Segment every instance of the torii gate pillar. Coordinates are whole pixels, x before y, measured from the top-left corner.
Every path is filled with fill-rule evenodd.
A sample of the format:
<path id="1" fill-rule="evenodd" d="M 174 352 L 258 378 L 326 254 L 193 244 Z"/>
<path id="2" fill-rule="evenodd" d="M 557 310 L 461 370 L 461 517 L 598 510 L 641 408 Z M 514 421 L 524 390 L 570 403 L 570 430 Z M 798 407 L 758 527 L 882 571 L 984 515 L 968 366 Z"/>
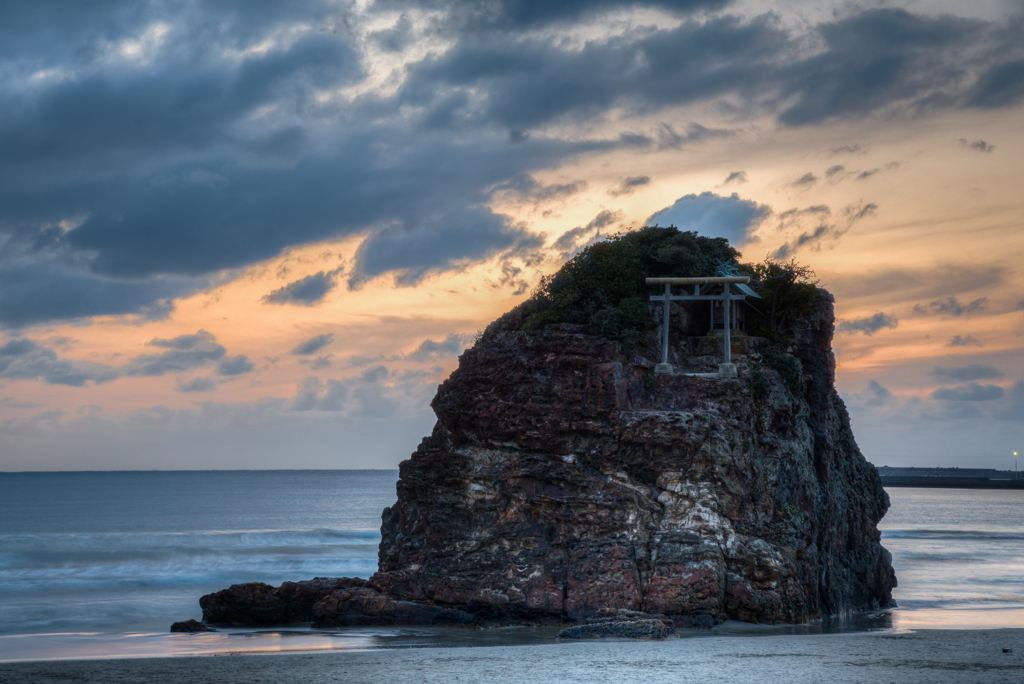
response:
<path id="1" fill-rule="evenodd" d="M 723 304 L 724 332 L 723 339 L 723 361 L 719 366 L 718 376 L 724 379 L 737 377 L 736 365 L 731 361 L 731 300 L 742 300 L 746 297 L 742 294 L 732 294 L 730 284 L 749 284 L 750 278 L 746 276 L 731 276 L 727 277 L 681 278 L 646 278 L 647 284 L 662 284 L 665 288 L 664 295 L 649 297 L 653 301 L 664 301 L 663 311 L 662 361 L 655 366 L 655 374 L 671 374 L 674 368 L 668 362 L 670 303 L 674 300 L 721 300 Z M 671 295 L 671 285 L 694 285 L 694 295 Z M 700 295 L 700 285 L 722 285 L 723 291 L 721 295 Z"/>

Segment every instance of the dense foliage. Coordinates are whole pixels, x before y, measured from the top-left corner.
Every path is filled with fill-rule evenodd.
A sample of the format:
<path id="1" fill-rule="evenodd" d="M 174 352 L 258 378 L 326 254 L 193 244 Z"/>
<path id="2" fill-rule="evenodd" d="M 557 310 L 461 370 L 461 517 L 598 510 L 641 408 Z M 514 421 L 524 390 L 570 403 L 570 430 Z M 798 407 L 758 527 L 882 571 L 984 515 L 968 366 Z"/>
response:
<path id="1" fill-rule="evenodd" d="M 817 282 L 812 280 L 814 272 L 807 267 L 800 265 L 793 258 L 788 262 L 775 261 L 767 258 L 764 262 L 748 266 L 762 300 L 752 300 L 751 304 L 762 315 L 757 327 L 765 328 L 756 332 L 762 336 L 775 338 L 791 329 L 796 321 L 812 312 Z"/>
<path id="2" fill-rule="evenodd" d="M 740 254 L 723 238 L 710 238 L 675 228 L 646 227 L 636 231 L 615 235 L 604 241 L 586 247 L 564 265 L 558 272 L 542 279 L 537 291 L 521 308 L 529 314 L 525 327 L 531 328 L 553 323 L 573 323 L 585 325 L 591 333 L 614 339 L 634 339 L 647 316 L 650 287 L 644 283 L 646 277 L 687 276 L 696 277 L 715 276 L 718 264 L 736 259 Z"/>
<path id="3" fill-rule="evenodd" d="M 635 340 L 648 315 L 649 296 L 654 290 L 644 282 L 647 277 L 698 277 L 715 276 L 721 264 L 734 262 L 741 255 L 723 238 L 710 238 L 672 227 L 646 227 L 636 231 L 618 234 L 583 249 L 554 274 L 544 277 L 532 297 L 519 308 L 527 315 L 524 328 L 529 329 L 555 323 L 583 324 L 588 332 L 612 339 Z M 737 264 L 739 272 L 751 276 L 751 285 L 764 299 L 748 298 L 751 312 L 747 322 L 753 334 L 778 342 L 795 322 L 812 311 L 816 288 L 811 270 L 792 261 L 782 262 L 767 259 L 760 264 Z"/>

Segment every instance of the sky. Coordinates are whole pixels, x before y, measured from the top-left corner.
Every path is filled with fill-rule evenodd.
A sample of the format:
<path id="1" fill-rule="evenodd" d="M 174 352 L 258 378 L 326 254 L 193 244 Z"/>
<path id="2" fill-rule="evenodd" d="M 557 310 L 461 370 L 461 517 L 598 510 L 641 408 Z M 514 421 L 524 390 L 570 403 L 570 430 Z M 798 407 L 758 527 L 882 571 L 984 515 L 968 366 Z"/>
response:
<path id="1" fill-rule="evenodd" d="M 0 470 L 391 468 L 407 457 L 434 425 L 429 399 L 486 324 L 527 297 L 540 279 L 595 239 L 655 222 L 728 238 L 748 261 L 797 258 L 837 299 L 836 380 L 864 455 L 875 464 L 1013 468 L 1013 450 L 1024 450 L 1024 128 L 1024 5 L 1006 0 L 924 1 L 589 0 L 321 0 L 261 1 L 17 0 L 0 4 Z"/>

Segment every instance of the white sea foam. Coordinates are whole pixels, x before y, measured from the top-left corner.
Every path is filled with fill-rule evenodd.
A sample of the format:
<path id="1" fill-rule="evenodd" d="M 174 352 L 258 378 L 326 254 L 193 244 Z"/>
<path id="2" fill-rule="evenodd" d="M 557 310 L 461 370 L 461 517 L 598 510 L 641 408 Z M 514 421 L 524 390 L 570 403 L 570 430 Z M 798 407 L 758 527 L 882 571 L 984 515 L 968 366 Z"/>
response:
<path id="1" fill-rule="evenodd" d="M 47 631 L 166 631 L 171 621 L 200 617 L 198 597 L 239 582 L 262 581 L 271 584 L 320 576 L 367 577 L 376 571 L 380 532 L 374 525 L 384 507 L 393 503 L 396 473 L 390 471 L 361 473 L 303 472 L 273 473 L 76 473 L 0 475 L 0 635 Z M 268 527 L 265 523 L 292 525 L 296 527 Z M 333 527 L 308 525 L 319 521 Z"/>

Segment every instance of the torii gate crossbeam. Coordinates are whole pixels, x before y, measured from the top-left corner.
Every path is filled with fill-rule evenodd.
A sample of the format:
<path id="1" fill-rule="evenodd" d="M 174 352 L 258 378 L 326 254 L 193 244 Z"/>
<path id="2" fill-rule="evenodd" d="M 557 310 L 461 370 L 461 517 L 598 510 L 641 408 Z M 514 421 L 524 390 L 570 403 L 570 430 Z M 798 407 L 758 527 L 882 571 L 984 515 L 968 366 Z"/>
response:
<path id="1" fill-rule="evenodd" d="M 665 289 L 664 294 L 649 297 L 651 301 L 664 301 L 663 314 L 662 362 L 655 367 L 655 373 L 672 373 L 672 367 L 668 362 L 670 302 L 683 300 L 688 301 L 701 300 L 722 301 L 724 318 L 723 362 L 718 370 L 721 377 L 736 377 L 735 367 L 731 361 L 731 326 L 730 303 L 737 300 L 742 301 L 747 297 L 742 294 L 732 294 L 730 288 L 732 284 L 749 284 L 750 278 L 746 276 L 730 276 L 724 277 L 647 278 L 646 283 L 650 285 L 664 285 Z M 671 295 L 672 285 L 694 285 L 694 295 Z M 700 295 L 700 285 L 722 285 L 723 293 L 714 295 Z"/>

